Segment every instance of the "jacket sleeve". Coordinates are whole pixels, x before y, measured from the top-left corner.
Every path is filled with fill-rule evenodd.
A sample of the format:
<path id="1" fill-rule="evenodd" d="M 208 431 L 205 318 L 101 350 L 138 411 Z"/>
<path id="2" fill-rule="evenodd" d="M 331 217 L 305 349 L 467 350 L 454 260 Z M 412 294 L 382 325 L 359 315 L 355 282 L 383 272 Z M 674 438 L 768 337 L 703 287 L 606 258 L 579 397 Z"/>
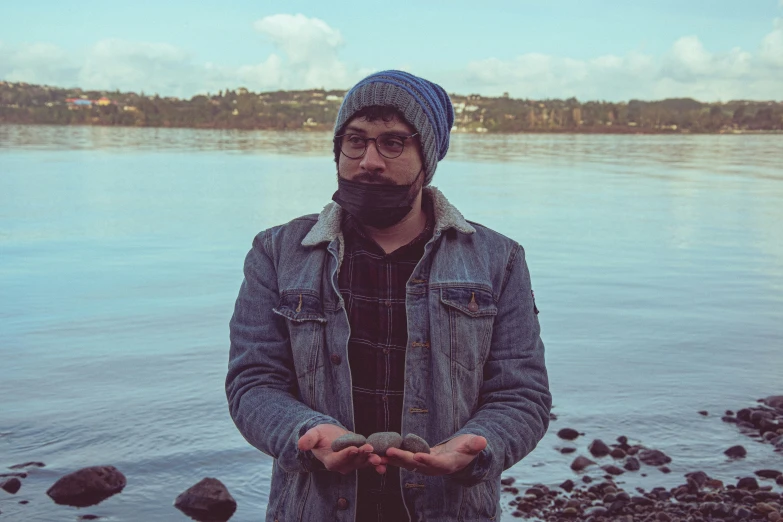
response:
<path id="1" fill-rule="evenodd" d="M 239 431 L 250 444 L 277 460 L 279 466 L 287 472 L 306 472 L 324 468 L 322 463 L 315 458 L 311 451 L 303 452 L 298 449 L 298 439 L 309 429 L 319 424 L 341 424 L 332 417 L 314 411 L 298 400 L 298 388 L 286 320 L 272 311 L 278 305 L 279 297 L 275 267 L 265 248 L 269 238 L 268 231 L 256 238 L 245 260 L 244 277 L 230 323 L 230 349 L 226 387 L 226 392 L 231 416 Z"/>
<path id="2" fill-rule="evenodd" d="M 506 271 L 506 278 L 497 304 L 498 312 L 494 324 L 490 350 L 483 369 L 483 381 L 476 413 L 454 436 L 465 434 L 481 435 L 487 439 L 487 446 L 468 467 L 453 475 L 454 479 L 466 486 L 471 486 L 488 479 L 497 477 L 532 451 L 547 431 L 551 406 L 551 397 L 545 363 L 544 346 L 540 337 L 540 328 L 533 298 L 529 273 L 522 247 L 518 245 L 510 256 Z"/>

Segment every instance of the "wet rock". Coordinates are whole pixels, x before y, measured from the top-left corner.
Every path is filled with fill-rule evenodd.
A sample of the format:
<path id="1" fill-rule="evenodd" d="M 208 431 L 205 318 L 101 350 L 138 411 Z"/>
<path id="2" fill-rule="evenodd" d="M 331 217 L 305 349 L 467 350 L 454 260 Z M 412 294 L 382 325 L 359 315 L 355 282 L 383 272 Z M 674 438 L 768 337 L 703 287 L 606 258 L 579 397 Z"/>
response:
<path id="1" fill-rule="evenodd" d="M 783 409 L 783 395 L 779 395 L 775 396 L 769 396 L 761 401 L 768 406 L 775 408 Z"/>
<path id="2" fill-rule="evenodd" d="M 610 453 L 611 456 L 616 459 L 621 459 L 625 458 L 626 454 L 626 452 L 620 448 L 614 448 Z"/>
<path id="3" fill-rule="evenodd" d="M 707 411 L 701 410 L 703 411 L 699 411 L 698 413 L 703 416 L 707 416 L 709 415 Z"/>
<path id="4" fill-rule="evenodd" d="M 753 473 L 762 478 L 775 479 L 783 474 L 780 470 L 765 469 L 761 469 L 763 470 L 758 470 Z"/>
<path id="5" fill-rule="evenodd" d="M 747 453 L 746 449 L 741 445 L 736 445 L 731 447 L 724 451 L 724 454 L 731 458 L 744 458 Z"/>
<path id="6" fill-rule="evenodd" d="M 671 473 L 671 469 L 667 466 L 661 466 L 657 468 L 659 469 L 659 471 L 666 474 Z"/>
<path id="7" fill-rule="evenodd" d="M 579 437 L 579 432 L 573 429 L 569 428 L 564 428 L 558 431 L 557 436 L 565 440 L 574 440 Z"/>
<path id="8" fill-rule="evenodd" d="M 62 477 L 47 490 L 47 494 L 55 503 L 79 507 L 84 507 L 97 504 L 109 497 L 122 491 L 126 484 L 126 477 L 113 466 L 95 466 L 82 469 Z"/>
<path id="9" fill-rule="evenodd" d="M 223 483 L 217 479 L 208 477 L 203 479 L 182 493 L 176 498 L 174 506 L 188 516 L 196 520 L 206 522 L 223 522 L 229 520 L 236 510 L 237 504 Z"/>
<path id="10" fill-rule="evenodd" d="M 430 453 L 430 447 L 426 441 L 422 438 L 412 433 L 408 433 L 403 439 L 401 445 L 401 449 L 414 453 Z"/>
<path id="11" fill-rule="evenodd" d="M 732 423 L 736 424 L 737 423 L 737 419 L 735 417 L 731 416 L 725 416 L 721 418 L 722 421 L 728 423 Z"/>
<path id="12" fill-rule="evenodd" d="M 754 477 L 742 477 L 738 482 L 736 487 L 739 489 L 743 489 L 751 491 L 759 489 L 758 483 Z"/>
<path id="13" fill-rule="evenodd" d="M 96 520 L 101 518 L 100 516 L 91 514 L 86 514 L 78 517 L 78 520 Z"/>
<path id="14" fill-rule="evenodd" d="M 609 455 L 611 451 L 609 447 L 605 443 L 599 439 L 595 439 L 588 447 L 588 449 L 593 456 L 598 458 L 603 457 Z"/>
<path id="15" fill-rule="evenodd" d="M 597 463 L 583 456 L 579 456 L 571 463 L 571 469 L 578 472 L 583 470 L 589 466 Z"/>
<path id="16" fill-rule="evenodd" d="M 22 469 L 28 467 L 39 467 L 37 468 L 45 467 L 45 464 L 43 462 L 33 461 L 29 461 L 31 462 L 26 462 L 21 464 L 17 464 L 9 467 L 9 469 Z"/>
<path id="17" fill-rule="evenodd" d="M 574 489 L 575 485 L 575 484 L 572 480 L 568 479 L 558 486 L 569 493 Z"/>
<path id="18" fill-rule="evenodd" d="M 361 447 L 366 443 L 366 439 L 363 435 L 355 433 L 348 433 L 339 437 L 332 442 L 331 447 L 332 451 L 337 452 L 341 451 L 349 447 Z"/>
<path id="19" fill-rule="evenodd" d="M 561 453 L 562 454 L 570 454 L 575 452 L 576 450 L 576 448 L 568 447 L 564 447 L 559 450 Z"/>
<path id="20" fill-rule="evenodd" d="M 652 449 L 644 449 L 639 451 L 637 455 L 640 461 L 648 465 L 655 466 L 661 466 L 670 463 L 672 459 L 665 454 L 661 451 Z"/>
<path id="21" fill-rule="evenodd" d="M 686 473 L 686 477 L 688 485 L 690 486 L 694 493 L 703 488 L 709 479 L 708 475 L 702 471 L 696 471 L 698 472 Z"/>
<path id="22" fill-rule="evenodd" d="M 21 487 L 21 481 L 17 477 L 13 477 L 0 482 L 0 488 L 7 492 L 11 494 L 16 494 Z"/>
<path id="23" fill-rule="evenodd" d="M 781 475 L 776 478 L 776 484 L 781 485 L 783 485 L 783 475 Z"/>
<path id="24" fill-rule="evenodd" d="M 385 456 L 388 449 L 393 447 L 396 448 L 400 448 L 403 439 L 399 433 L 393 432 L 380 432 L 370 435 L 367 439 L 367 443 L 373 447 L 373 452 L 381 456 Z"/>
<path id="25" fill-rule="evenodd" d="M 14 472 L 10 473 L 0 473 L 0 478 L 16 477 L 17 478 L 25 478 L 29 475 L 28 474 L 24 472 Z"/>
<path id="26" fill-rule="evenodd" d="M 638 459 L 634 457 L 628 457 L 625 462 L 623 467 L 627 470 L 630 471 L 637 471 L 640 469 L 641 465 Z"/>
<path id="27" fill-rule="evenodd" d="M 608 466 L 604 466 L 601 468 L 609 474 L 614 476 L 623 474 L 625 471 L 622 469 L 616 466 L 612 465 L 606 465 Z"/>
<path id="28" fill-rule="evenodd" d="M 505 477 L 501 479 L 501 484 L 505 486 L 509 486 L 513 484 L 515 482 L 515 478 L 513 477 Z"/>

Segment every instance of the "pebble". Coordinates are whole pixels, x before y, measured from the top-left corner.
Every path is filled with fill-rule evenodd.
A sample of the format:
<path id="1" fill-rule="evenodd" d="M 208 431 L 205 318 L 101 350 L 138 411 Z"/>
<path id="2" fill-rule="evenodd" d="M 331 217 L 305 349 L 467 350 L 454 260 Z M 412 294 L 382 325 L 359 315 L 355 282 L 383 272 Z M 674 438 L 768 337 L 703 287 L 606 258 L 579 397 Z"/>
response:
<path id="1" fill-rule="evenodd" d="M 6 480 L 0 482 L 0 488 L 11 494 L 16 494 L 21 487 L 21 481 L 17 477 L 13 477 Z"/>
<path id="2" fill-rule="evenodd" d="M 366 443 L 366 439 L 362 434 L 352 433 L 347 433 L 339 437 L 332 442 L 331 447 L 332 451 L 337 452 L 341 451 L 349 447 L 361 447 Z"/>
<path id="3" fill-rule="evenodd" d="M 609 447 L 600 439 L 595 439 L 587 448 L 594 457 L 603 457 L 609 455 L 611 451 Z"/>
<path id="4" fill-rule="evenodd" d="M 408 433 L 403 439 L 401 445 L 401 449 L 413 453 L 430 453 L 430 447 L 426 441 L 421 437 L 412 433 Z"/>
<path id="5" fill-rule="evenodd" d="M 557 436 L 565 440 L 574 440 L 579 437 L 579 432 L 573 429 L 569 428 L 564 428 L 558 431 Z"/>
<path id="6" fill-rule="evenodd" d="M 209 521 L 226 521 L 232 517 L 238 505 L 223 483 L 215 478 L 207 477 L 180 494 L 175 501 L 174 506 L 188 516 L 196 520 Z"/>
<path id="7" fill-rule="evenodd" d="M 747 453 L 746 449 L 741 445 L 736 445 L 731 447 L 724 451 L 724 454 L 731 458 L 744 458 Z"/>
<path id="8" fill-rule="evenodd" d="M 373 447 L 373 452 L 381 456 L 386 456 L 386 451 L 390 448 L 400 448 L 403 439 L 399 433 L 393 432 L 379 432 L 371 435 L 367 438 L 367 443 Z"/>
<path id="9" fill-rule="evenodd" d="M 572 470 L 577 471 L 582 471 L 587 467 L 595 464 L 595 462 L 583 456 L 578 456 L 574 460 L 570 466 Z"/>

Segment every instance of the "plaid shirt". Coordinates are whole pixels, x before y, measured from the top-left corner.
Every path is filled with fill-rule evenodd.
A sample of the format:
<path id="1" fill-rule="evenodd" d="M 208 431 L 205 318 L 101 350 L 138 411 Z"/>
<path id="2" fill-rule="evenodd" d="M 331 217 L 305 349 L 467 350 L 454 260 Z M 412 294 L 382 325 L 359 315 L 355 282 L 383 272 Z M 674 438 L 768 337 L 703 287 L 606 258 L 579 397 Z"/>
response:
<path id="1" fill-rule="evenodd" d="M 359 223 L 347 213 L 342 225 L 345 241 L 344 259 L 339 275 L 339 288 L 345 302 L 351 331 L 348 350 L 351 371 L 355 424 L 355 432 L 367 436 L 373 433 L 387 431 L 401 432 L 406 349 L 407 345 L 406 284 L 423 254 L 425 245 L 433 235 L 434 215 L 432 201 L 423 196 L 422 207 L 426 215 L 426 225 L 422 233 L 408 244 L 388 254 L 371 238 L 364 233 Z M 372 467 L 359 470 L 357 512 L 357 521 L 397 522 L 409 520 L 402 498 L 398 468 L 390 466 L 385 475 L 378 475 Z"/>

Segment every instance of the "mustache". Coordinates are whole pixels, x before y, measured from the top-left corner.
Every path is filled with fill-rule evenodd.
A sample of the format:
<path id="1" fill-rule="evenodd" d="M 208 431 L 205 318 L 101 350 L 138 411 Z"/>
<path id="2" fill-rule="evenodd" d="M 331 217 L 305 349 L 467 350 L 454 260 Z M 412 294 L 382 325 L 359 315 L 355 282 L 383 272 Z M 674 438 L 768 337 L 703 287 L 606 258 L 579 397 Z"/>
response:
<path id="1" fill-rule="evenodd" d="M 393 179 L 389 178 L 377 173 L 366 172 L 362 172 L 354 177 L 351 181 L 360 182 L 373 183 L 391 185 L 398 185 Z"/>

